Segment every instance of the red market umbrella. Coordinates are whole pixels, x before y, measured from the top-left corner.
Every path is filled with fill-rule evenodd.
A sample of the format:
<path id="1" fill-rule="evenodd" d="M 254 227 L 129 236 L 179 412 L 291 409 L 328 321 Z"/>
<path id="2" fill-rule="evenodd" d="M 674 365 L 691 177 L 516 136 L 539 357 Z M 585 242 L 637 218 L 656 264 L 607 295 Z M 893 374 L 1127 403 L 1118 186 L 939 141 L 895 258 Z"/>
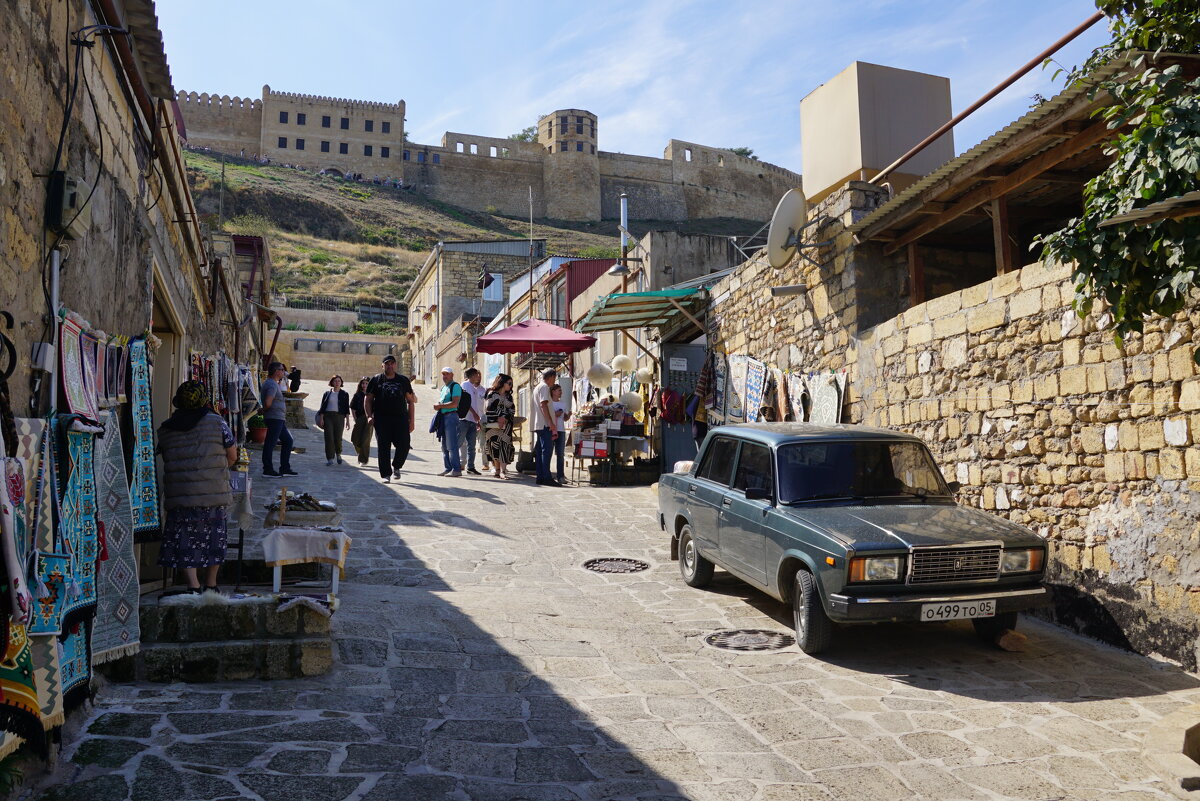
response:
<path id="1" fill-rule="evenodd" d="M 593 347 L 597 341 L 594 337 L 580 333 L 536 319 L 529 319 L 495 332 L 478 337 L 476 341 L 476 351 L 484 353 L 514 354 L 519 353 L 574 353 Z"/>

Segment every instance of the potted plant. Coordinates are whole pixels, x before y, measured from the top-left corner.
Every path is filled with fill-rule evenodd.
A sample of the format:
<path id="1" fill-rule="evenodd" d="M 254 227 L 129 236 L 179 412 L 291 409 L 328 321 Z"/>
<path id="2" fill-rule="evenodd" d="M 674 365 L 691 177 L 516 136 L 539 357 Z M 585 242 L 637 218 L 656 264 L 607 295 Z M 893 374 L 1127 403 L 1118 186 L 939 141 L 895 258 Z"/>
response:
<path id="1" fill-rule="evenodd" d="M 267 428 L 264 416 L 260 413 L 256 413 L 248 419 L 247 424 L 248 437 L 251 441 L 261 444 L 265 442 L 267 432 Z"/>

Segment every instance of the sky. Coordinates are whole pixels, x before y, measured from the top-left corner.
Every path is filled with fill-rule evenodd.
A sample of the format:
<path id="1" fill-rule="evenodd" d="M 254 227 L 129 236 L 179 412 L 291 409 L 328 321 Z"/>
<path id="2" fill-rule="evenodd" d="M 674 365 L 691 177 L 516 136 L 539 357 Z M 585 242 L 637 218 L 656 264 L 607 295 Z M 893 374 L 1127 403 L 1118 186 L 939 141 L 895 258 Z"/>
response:
<path id="1" fill-rule="evenodd" d="M 157 7 L 175 90 L 258 98 L 265 83 L 275 90 L 386 102 L 404 100 L 410 141 L 438 145 L 445 131 L 504 137 L 535 124 L 540 115 L 562 108 L 582 108 L 597 114 L 601 150 L 660 157 L 670 138 L 717 147 L 751 147 L 761 159 L 801 173 L 799 101 L 855 60 L 948 76 L 956 114 L 1096 11 L 1091 0 L 657 0 L 566 3 L 463 0 L 433 3 L 404 0 L 158 0 Z M 1051 96 L 1063 87 L 1051 69 L 1037 68 L 954 129 L 959 153 L 1023 115 L 1035 94 Z M 1056 61 L 1072 67 L 1109 38 L 1103 20 L 1058 52 Z"/>

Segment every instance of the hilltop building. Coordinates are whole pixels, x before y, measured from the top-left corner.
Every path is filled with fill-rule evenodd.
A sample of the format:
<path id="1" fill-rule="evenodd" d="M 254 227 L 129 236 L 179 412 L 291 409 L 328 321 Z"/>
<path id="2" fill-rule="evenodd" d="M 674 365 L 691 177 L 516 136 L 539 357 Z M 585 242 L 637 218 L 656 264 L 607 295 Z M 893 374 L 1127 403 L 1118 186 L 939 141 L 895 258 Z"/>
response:
<path id="1" fill-rule="evenodd" d="M 264 85 L 261 99 L 179 92 L 177 96 L 190 144 L 236 155 L 266 159 L 341 175 L 348 173 L 403 180 L 404 186 L 431 198 L 467 208 L 523 216 L 529 214 L 531 197 L 535 217 L 588 222 L 617 217 L 620 194 L 629 194 L 631 215 L 636 219 L 680 220 L 723 217 L 767 221 L 782 193 L 801 185 L 800 174 L 726 150 L 671 139 L 661 159 L 608 152 L 598 149 L 598 116 L 582 109 L 564 109 L 545 115 L 538 121 L 536 139 L 530 142 L 446 131 L 439 146 L 406 142 L 404 101 L 390 104 L 273 91 Z"/>

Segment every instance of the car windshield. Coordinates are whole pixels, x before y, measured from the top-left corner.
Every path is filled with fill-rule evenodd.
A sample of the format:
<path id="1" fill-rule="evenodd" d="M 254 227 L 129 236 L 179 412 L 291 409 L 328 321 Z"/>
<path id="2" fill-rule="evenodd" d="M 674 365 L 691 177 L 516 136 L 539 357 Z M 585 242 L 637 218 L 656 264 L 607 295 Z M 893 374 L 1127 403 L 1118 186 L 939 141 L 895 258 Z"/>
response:
<path id="1" fill-rule="evenodd" d="M 779 496 L 782 503 L 843 499 L 908 498 L 923 499 L 933 496 L 949 496 L 949 490 L 927 449 L 921 443 L 902 441 L 858 441 L 849 440 L 791 444 L 779 447 Z"/>

